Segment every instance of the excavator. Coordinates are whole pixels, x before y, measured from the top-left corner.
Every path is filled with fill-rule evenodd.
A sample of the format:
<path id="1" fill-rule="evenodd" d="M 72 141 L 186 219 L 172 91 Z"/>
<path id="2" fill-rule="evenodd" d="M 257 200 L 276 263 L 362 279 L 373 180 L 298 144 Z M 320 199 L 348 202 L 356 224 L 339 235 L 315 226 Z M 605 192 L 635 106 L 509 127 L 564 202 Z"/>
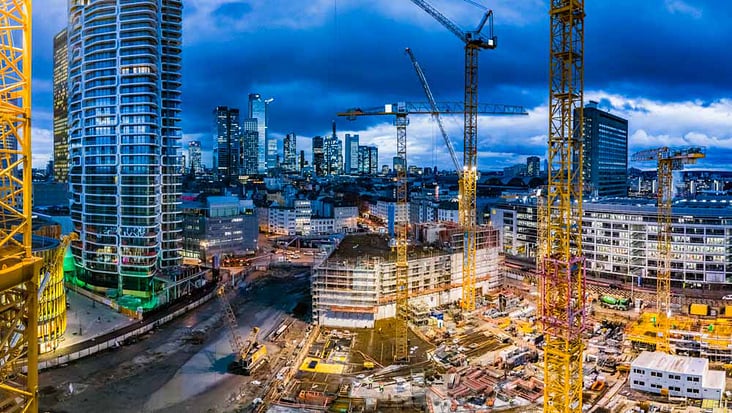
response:
<path id="1" fill-rule="evenodd" d="M 217 293 L 224 315 L 224 319 L 229 331 L 229 340 L 236 359 L 230 364 L 228 370 L 233 373 L 240 374 L 249 375 L 253 374 L 256 370 L 268 361 L 267 350 L 265 345 L 256 341 L 259 331 L 259 327 L 253 327 L 246 340 L 243 340 L 237 331 L 238 325 L 235 314 L 228 301 L 224 283 L 218 288 Z"/>

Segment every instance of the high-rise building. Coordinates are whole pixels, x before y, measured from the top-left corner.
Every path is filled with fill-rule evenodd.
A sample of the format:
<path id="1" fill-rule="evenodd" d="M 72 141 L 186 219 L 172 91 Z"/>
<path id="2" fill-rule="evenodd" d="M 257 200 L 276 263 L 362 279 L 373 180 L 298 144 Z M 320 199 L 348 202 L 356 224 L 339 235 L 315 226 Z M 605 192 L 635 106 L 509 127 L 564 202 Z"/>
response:
<path id="1" fill-rule="evenodd" d="M 591 196 L 606 197 L 627 197 L 628 143 L 628 121 L 620 117 L 598 109 L 596 102 L 590 102 L 584 109 L 584 133 L 583 170 L 586 193 Z"/>
<path id="2" fill-rule="evenodd" d="M 405 161 L 402 157 L 396 156 L 394 156 L 392 162 L 393 160 L 393 164 L 392 168 L 395 172 L 406 169 L 406 165 Z"/>
<path id="3" fill-rule="evenodd" d="M 283 146 L 283 161 L 282 166 L 283 170 L 291 172 L 296 172 L 300 170 L 298 163 L 297 156 L 297 152 L 296 143 L 297 139 L 296 134 L 293 132 L 286 135 L 284 139 Z"/>
<path id="4" fill-rule="evenodd" d="M 354 174 L 359 172 L 359 135 L 357 134 L 353 135 L 347 134 L 345 136 L 345 147 L 344 170 L 345 174 Z"/>
<path id="5" fill-rule="evenodd" d="M 268 105 L 274 100 L 270 98 L 263 101 L 260 94 L 253 93 L 248 95 L 248 117 L 253 118 L 257 120 L 258 143 L 257 148 L 257 173 L 264 174 L 267 172 L 268 164 L 268 159 L 272 160 L 276 163 L 277 150 L 275 141 L 273 152 L 271 147 L 268 132 Z"/>
<path id="6" fill-rule="evenodd" d="M 181 191 L 180 115 L 181 91 L 182 0 L 86 0 L 69 2 L 68 38 L 69 56 L 69 123 L 71 214 L 74 228 L 81 238 L 71 245 L 81 281 L 96 289 L 115 289 L 118 295 L 131 295 L 145 299 L 155 295 L 154 277 L 181 264 L 181 214 L 179 206 Z"/>
<path id="7" fill-rule="evenodd" d="M 54 143 L 53 160 L 54 162 L 53 177 L 56 182 L 68 182 L 69 155 L 68 150 L 68 65 L 67 29 L 64 29 L 54 37 L 53 48 L 54 48 L 53 89 L 53 112 L 54 120 L 53 125 Z"/>
<path id="8" fill-rule="evenodd" d="M 375 175 L 378 173 L 378 148 L 374 146 L 358 146 L 358 173 L 362 174 Z"/>
<path id="9" fill-rule="evenodd" d="M 202 161 L 202 150 L 200 141 L 190 141 L 188 145 L 188 156 L 189 164 L 188 173 L 196 174 L 200 174 L 204 172 Z"/>
<path id="10" fill-rule="evenodd" d="M 316 136 L 312 138 L 312 155 L 313 159 L 312 163 L 316 176 L 325 176 L 325 168 L 324 145 L 324 139 L 320 136 Z"/>
<path id="11" fill-rule="evenodd" d="M 243 174 L 250 175 L 259 174 L 259 169 L 258 167 L 259 141 L 258 122 L 256 118 L 248 118 L 243 121 L 242 128 L 242 170 Z"/>
<path id="12" fill-rule="evenodd" d="M 527 175 L 531 177 L 538 177 L 540 174 L 540 158 L 536 156 L 531 156 L 527 158 L 527 165 L 526 169 L 527 171 Z"/>
<path id="13" fill-rule="evenodd" d="M 240 173 L 241 163 L 241 132 L 239 120 L 239 109 L 220 106 L 214 110 L 215 125 L 214 123 L 214 136 L 215 140 L 214 155 L 214 159 L 215 171 L 219 179 L 226 178 L 233 180 L 237 180 Z"/>
<path id="14" fill-rule="evenodd" d="M 342 141 L 336 136 L 336 125 L 334 120 L 332 126 L 332 135 L 324 140 L 325 173 L 327 175 L 339 175 L 343 173 L 343 152 Z"/>

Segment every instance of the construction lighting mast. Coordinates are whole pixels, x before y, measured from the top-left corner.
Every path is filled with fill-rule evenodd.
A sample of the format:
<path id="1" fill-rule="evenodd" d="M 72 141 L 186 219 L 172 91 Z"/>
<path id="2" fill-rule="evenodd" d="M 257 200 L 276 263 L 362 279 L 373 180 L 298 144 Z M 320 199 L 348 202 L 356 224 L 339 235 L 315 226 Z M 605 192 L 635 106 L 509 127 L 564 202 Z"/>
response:
<path id="1" fill-rule="evenodd" d="M 38 370 L 38 291 L 41 260 L 32 255 L 32 218 L 31 111 L 31 0 L 2 1 L 0 12 L 0 51 L 2 62 L 0 66 L 0 301 L 2 305 L 0 311 L 0 409 L 7 411 L 37 412 Z"/>
<path id="2" fill-rule="evenodd" d="M 666 147 L 646 150 L 636 153 L 632 156 L 632 161 L 657 161 L 657 169 L 658 245 L 657 296 L 657 316 L 656 323 L 659 331 L 656 340 L 656 350 L 661 352 L 670 353 L 669 335 L 671 312 L 670 302 L 671 296 L 671 273 L 670 269 L 671 253 L 671 243 L 672 231 L 671 224 L 673 189 L 673 170 L 682 170 L 685 164 L 694 164 L 697 160 L 705 157 L 704 148 L 696 147 L 673 149 Z"/>
<path id="3" fill-rule="evenodd" d="M 480 22 L 474 31 L 464 31 L 425 0 L 410 0 L 429 14 L 464 42 L 465 46 L 464 127 L 463 169 L 460 182 L 459 213 L 460 223 L 464 231 L 464 247 L 463 270 L 462 299 L 461 303 L 463 310 L 471 311 L 475 309 L 476 254 L 477 245 L 476 231 L 477 148 L 478 100 L 478 54 L 482 49 L 496 49 L 496 38 L 493 33 L 493 15 L 491 10 L 486 10 Z M 484 37 L 481 32 L 488 23 L 488 36 Z"/>
<path id="4" fill-rule="evenodd" d="M 550 86 L 548 152 L 548 187 L 547 191 L 544 248 L 540 249 L 544 254 L 540 286 L 541 297 L 540 312 L 545 337 L 544 354 L 544 413 L 582 413 L 583 366 L 582 357 L 584 347 L 582 336 L 585 329 L 586 308 L 585 262 L 582 250 L 582 195 L 583 114 L 582 110 L 584 69 L 584 0 L 551 0 L 550 13 Z"/>

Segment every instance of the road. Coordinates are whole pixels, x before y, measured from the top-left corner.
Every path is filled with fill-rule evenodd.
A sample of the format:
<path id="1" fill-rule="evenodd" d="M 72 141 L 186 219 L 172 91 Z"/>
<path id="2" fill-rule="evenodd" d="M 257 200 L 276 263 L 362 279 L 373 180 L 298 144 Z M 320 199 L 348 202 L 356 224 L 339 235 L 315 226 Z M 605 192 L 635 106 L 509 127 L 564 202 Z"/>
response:
<path id="1" fill-rule="evenodd" d="M 126 412 L 225 412 L 231 405 L 232 394 L 236 394 L 249 378 L 226 373 L 225 369 L 232 356 L 226 336 L 225 328 L 220 321 L 220 304 L 215 300 L 160 328 L 137 343 L 77 361 L 64 367 L 42 372 L 40 376 L 41 397 L 40 401 L 41 411 L 59 412 L 103 412 L 107 413 Z M 254 323 L 268 324 L 269 320 L 293 309 L 299 301 L 309 300 L 309 276 L 264 279 L 245 296 L 238 296 L 231 300 L 241 327 L 240 332 L 245 335 Z M 192 344 L 186 340 L 189 328 L 211 327 L 204 345 Z M 266 375 L 266 367 L 261 372 Z"/>

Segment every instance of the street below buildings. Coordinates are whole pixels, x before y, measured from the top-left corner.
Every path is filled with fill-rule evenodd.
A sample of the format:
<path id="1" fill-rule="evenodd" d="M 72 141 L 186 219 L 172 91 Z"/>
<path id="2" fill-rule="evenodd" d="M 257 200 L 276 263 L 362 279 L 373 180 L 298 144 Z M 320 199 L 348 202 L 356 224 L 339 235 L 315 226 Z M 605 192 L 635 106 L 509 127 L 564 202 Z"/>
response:
<path id="1" fill-rule="evenodd" d="M 241 390 L 257 380 L 263 381 L 270 373 L 270 366 L 265 365 L 250 378 L 227 373 L 227 367 L 234 357 L 227 338 L 228 332 L 221 320 L 221 308 L 218 300 L 214 300 L 144 336 L 136 343 L 120 347 L 40 374 L 40 411 L 57 412 L 106 412 L 220 412 L 232 410 L 241 397 Z M 230 302 L 237 316 L 240 336 L 245 337 L 254 326 L 260 327 L 260 342 L 264 339 L 288 313 L 297 313 L 309 318 L 310 312 L 306 309 L 310 304 L 308 271 L 300 269 L 289 271 L 278 270 L 276 276 L 259 277 L 246 292 L 230 293 Z M 196 344 L 189 340 L 193 329 L 206 331 L 204 343 Z M 280 346 L 267 342 L 271 360 L 277 356 Z M 257 392 L 256 384 L 250 392 Z"/>

